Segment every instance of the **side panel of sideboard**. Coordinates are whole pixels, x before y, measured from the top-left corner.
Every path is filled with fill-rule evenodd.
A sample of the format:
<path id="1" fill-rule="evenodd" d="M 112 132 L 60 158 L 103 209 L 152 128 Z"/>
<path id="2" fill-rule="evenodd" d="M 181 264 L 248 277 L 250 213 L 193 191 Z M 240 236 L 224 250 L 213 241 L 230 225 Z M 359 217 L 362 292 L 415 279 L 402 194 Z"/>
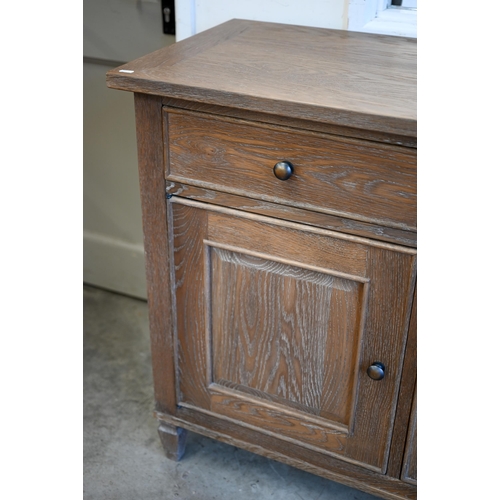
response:
<path id="1" fill-rule="evenodd" d="M 139 94 L 135 94 L 135 105 L 139 171 L 146 264 L 146 268 L 152 359 L 155 391 L 156 410 L 171 414 L 175 413 L 176 406 L 175 393 L 175 349 L 173 339 L 173 325 L 171 313 L 171 278 L 167 263 L 170 259 L 167 226 L 167 209 L 165 195 L 165 182 L 163 170 L 164 153 L 162 140 L 163 134 L 161 116 L 161 98 Z"/>

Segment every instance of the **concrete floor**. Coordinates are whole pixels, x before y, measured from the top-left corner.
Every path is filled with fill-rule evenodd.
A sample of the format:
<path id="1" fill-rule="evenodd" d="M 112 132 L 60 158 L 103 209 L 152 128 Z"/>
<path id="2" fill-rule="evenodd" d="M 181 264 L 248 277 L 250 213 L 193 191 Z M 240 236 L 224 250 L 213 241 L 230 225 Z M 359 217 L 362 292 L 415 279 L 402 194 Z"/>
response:
<path id="1" fill-rule="evenodd" d="M 241 499 L 278 500 L 377 500 L 374 496 L 361 492 L 274 461 L 189 432 L 184 458 L 179 462 L 170 461 L 164 455 L 157 432 L 157 424 L 152 415 L 153 397 L 147 306 L 145 302 L 94 288 L 84 285 L 84 500 L 237 500 Z"/>

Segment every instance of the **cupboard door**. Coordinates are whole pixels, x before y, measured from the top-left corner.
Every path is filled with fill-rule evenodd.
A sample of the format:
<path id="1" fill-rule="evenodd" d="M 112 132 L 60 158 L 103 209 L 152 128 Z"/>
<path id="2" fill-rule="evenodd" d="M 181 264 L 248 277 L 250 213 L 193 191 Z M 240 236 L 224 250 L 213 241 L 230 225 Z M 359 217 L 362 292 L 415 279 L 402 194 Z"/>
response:
<path id="1" fill-rule="evenodd" d="M 417 484 L 417 396 L 415 391 L 415 395 L 413 403 L 408 434 L 401 478 L 404 481 L 413 484 Z"/>
<path id="2" fill-rule="evenodd" d="M 232 420 L 261 432 L 385 473 L 395 410 L 415 274 L 415 254 L 413 250 L 228 209 L 223 209 L 174 197 L 169 204 L 173 262 L 171 268 L 175 302 L 173 314 L 177 339 L 177 404 Z M 382 380 L 374 380 L 366 373 L 370 366 L 382 376 Z"/>

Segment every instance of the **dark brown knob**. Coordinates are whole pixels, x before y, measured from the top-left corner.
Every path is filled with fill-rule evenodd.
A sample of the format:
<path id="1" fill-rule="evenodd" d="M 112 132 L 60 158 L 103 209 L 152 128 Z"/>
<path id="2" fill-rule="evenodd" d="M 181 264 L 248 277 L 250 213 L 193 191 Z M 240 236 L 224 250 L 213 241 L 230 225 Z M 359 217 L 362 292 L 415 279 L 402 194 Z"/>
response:
<path id="1" fill-rule="evenodd" d="M 273 169 L 274 173 L 274 174 L 278 179 L 282 180 L 286 180 L 290 178 L 293 173 L 293 166 L 290 162 L 286 161 L 282 161 L 277 163 L 276 163 Z"/>
<path id="2" fill-rule="evenodd" d="M 380 380 L 384 378 L 385 374 L 385 367 L 383 363 L 379 362 L 375 362 L 371 364 L 371 366 L 367 369 L 367 373 L 370 378 L 374 380 Z"/>

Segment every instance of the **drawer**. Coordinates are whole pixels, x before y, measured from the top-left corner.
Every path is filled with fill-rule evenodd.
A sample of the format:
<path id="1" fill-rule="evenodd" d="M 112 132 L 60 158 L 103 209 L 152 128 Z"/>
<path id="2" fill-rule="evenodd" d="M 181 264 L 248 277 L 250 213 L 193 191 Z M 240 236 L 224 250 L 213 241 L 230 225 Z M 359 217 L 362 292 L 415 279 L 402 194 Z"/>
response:
<path id="1" fill-rule="evenodd" d="M 386 226 L 414 230 L 416 226 L 416 150 L 339 137 L 296 129 L 250 122 L 207 114 L 164 108 L 164 138 L 166 145 L 166 176 L 169 180 L 267 201 L 379 224 Z M 273 171 L 274 165 L 281 161 L 289 161 L 293 166 L 293 174 L 285 181 L 277 179 Z"/>

